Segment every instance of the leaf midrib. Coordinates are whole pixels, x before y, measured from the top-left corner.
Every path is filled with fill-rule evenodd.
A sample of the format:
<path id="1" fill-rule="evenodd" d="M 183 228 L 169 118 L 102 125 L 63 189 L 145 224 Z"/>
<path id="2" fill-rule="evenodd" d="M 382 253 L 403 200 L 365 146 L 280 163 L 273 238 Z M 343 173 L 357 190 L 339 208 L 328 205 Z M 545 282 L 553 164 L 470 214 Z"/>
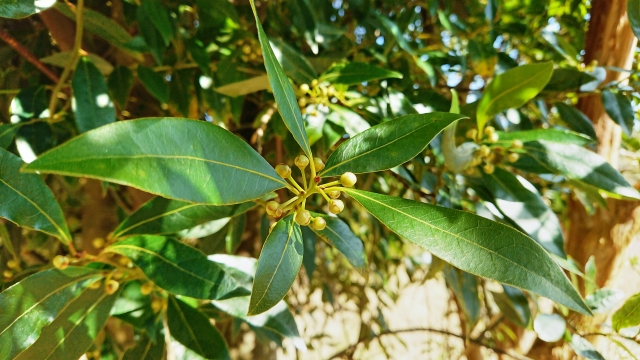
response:
<path id="1" fill-rule="evenodd" d="M 439 228 L 425 221 L 410 215 L 376 200 L 372 198 L 362 194 L 358 191 L 358 196 L 361 196 L 381 205 L 397 212 L 405 216 L 409 217 L 430 227 L 437 230 L 464 241 L 472 245 L 484 250 L 497 256 L 505 260 L 510 263 L 512 263 L 526 272 L 531 274 L 541 279 L 553 288 L 563 293 L 565 292 L 549 281 L 544 277 L 535 273 L 515 262 L 497 253 L 478 244 L 464 238 L 458 235 Z M 346 188 L 342 190 L 348 193 L 353 191 Z M 518 285 L 502 282 L 515 287 L 519 287 Z M 475 274 L 474 275 L 481 276 L 483 275 Z M 464 270 L 471 273 L 471 271 Z M 574 302 L 576 300 L 570 299 Z M 539 246 L 537 243 L 533 242 Z"/>
<path id="2" fill-rule="evenodd" d="M 342 243 L 346 245 L 351 251 L 352 255 L 355 255 L 355 258 L 359 258 L 358 255 L 358 254 L 348 241 L 347 241 L 338 233 L 329 226 L 327 226 L 326 229 L 327 230 L 334 234 L 342 241 Z M 337 247 L 335 244 L 333 245 Z"/>
<path id="3" fill-rule="evenodd" d="M 186 326 L 190 335 L 196 344 L 200 352 L 200 354 L 205 354 L 205 353 L 200 344 L 200 342 L 193 331 L 193 330 L 189 324 L 189 323 L 184 315 L 184 313 L 180 307 L 180 306 L 175 297 L 171 296 L 170 298 L 174 305 L 179 315 L 183 322 Z"/>
<path id="4" fill-rule="evenodd" d="M 112 237 L 117 238 L 125 234 L 132 229 L 138 227 L 142 225 L 160 218 L 165 217 L 172 214 L 177 213 L 190 208 L 198 206 L 201 206 L 201 204 L 189 204 L 182 207 L 157 215 L 135 223 L 132 225 L 124 229 L 117 232 Z"/>

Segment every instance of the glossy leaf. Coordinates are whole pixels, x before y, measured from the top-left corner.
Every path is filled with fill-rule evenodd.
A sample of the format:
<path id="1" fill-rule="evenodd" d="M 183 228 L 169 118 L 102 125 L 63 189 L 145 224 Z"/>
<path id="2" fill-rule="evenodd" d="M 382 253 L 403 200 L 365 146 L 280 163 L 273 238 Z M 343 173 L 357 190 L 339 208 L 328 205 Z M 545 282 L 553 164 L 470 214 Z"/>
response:
<path id="1" fill-rule="evenodd" d="M 188 348 L 208 359 L 230 359 L 230 355 L 225 340 L 217 329 L 212 325 L 207 317 L 199 311 L 173 296 L 169 296 L 167 312 L 167 320 L 169 331 L 174 338 Z"/>
<path id="2" fill-rule="evenodd" d="M 0 359 L 11 359 L 35 343 L 45 327 L 53 322 L 69 303 L 79 296 L 91 284 L 102 277 L 100 273 L 91 269 L 75 267 L 70 267 L 64 270 L 52 269 L 42 271 L 28 277 L 0 293 L 0 304 L 2 304 L 2 316 L 0 316 Z"/>
<path id="3" fill-rule="evenodd" d="M 122 360 L 160 360 L 164 359 L 165 345 L 164 338 L 159 336 L 156 342 L 152 341 L 150 337 L 144 336 L 138 341 L 134 347 L 127 350 L 123 355 Z"/>
<path id="4" fill-rule="evenodd" d="M 144 272 L 146 276 L 158 286 L 172 293 L 202 299 L 222 299 L 236 296 L 247 295 L 247 291 L 239 286 L 237 282 L 219 266 L 215 263 L 208 260 L 204 254 L 197 250 L 174 239 L 157 236 L 136 236 L 117 242 L 105 249 L 106 252 L 117 253 L 127 257 Z"/>
<path id="5" fill-rule="evenodd" d="M 314 217 L 318 216 L 324 218 L 326 222 L 326 227 L 322 230 L 316 230 L 311 228 L 316 234 L 324 238 L 341 253 L 342 253 L 352 266 L 366 278 L 368 270 L 366 254 L 362 240 L 354 234 L 348 224 L 337 217 L 314 213 Z"/>
<path id="6" fill-rule="evenodd" d="M 349 85 L 356 85 L 363 82 L 391 78 L 402 79 L 402 74 L 400 73 L 365 63 L 357 62 L 349 62 L 347 63 L 342 63 L 334 66 L 321 76 L 320 80 L 328 82 Z"/>
<path id="7" fill-rule="evenodd" d="M 640 293 L 634 295 L 627 299 L 623 306 L 614 313 L 612 317 L 612 326 L 615 331 L 620 331 L 621 329 L 635 326 L 640 325 Z"/>
<path id="8" fill-rule="evenodd" d="M 283 299 L 293 283 L 302 265 L 303 253 L 302 235 L 300 227 L 294 220 L 294 215 L 289 215 L 278 222 L 269 235 L 263 246 L 260 256 L 252 289 L 248 315 L 257 315 L 267 311 Z"/>
<path id="9" fill-rule="evenodd" d="M 565 319 L 561 316 L 557 314 L 545 314 L 541 313 L 536 316 L 533 325 L 534 331 L 538 334 L 538 338 L 546 342 L 555 342 L 559 340 L 564 336 L 566 328 L 566 323 Z"/>
<path id="10" fill-rule="evenodd" d="M 0 17 L 7 18 L 17 19 L 26 17 L 47 9 L 55 4 L 56 0 L 8 0 L 2 2 L 2 6 L 0 6 Z"/>
<path id="11" fill-rule="evenodd" d="M 116 115 L 114 105 L 109 96 L 107 85 L 102 75 L 87 57 L 82 57 L 78 63 L 72 80 L 75 108 L 75 118 L 77 127 L 80 132 L 85 132 L 116 121 Z"/>
<path id="12" fill-rule="evenodd" d="M 511 287 L 507 285 L 503 285 L 504 292 L 498 293 L 492 293 L 494 300 L 505 317 L 512 321 L 515 324 L 526 329 L 530 321 L 531 313 L 526 296 L 521 290 Z"/>
<path id="13" fill-rule="evenodd" d="M 581 112 L 575 108 L 571 106 L 564 103 L 559 102 L 554 104 L 561 118 L 572 128 L 577 131 L 588 136 L 593 139 L 597 139 L 594 127 L 590 120 Z"/>
<path id="14" fill-rule="evenodd" d="M 535 187 L 525 179 L 514 174 L 498 166 L 492 174 L 482 174 L 485 185 L 494 198 L 494 202 L 503 214 L 512 220 L 530 236 L 547 250 L 565 259 L 564 240 L 559 220 L 556 215 L 545 203 Z"/>
<path id="15" fill-rule="evenodd" d="M 250 1 L 254 14 L 260 43 L 263 54 L 265 67 L 268 75 L 272 90 L 278 106 L 279 111 L 285 124 L 306 155 L 310 158 L 312 157 L 309 141 L 307 137 L 301 113 L 298 105 L 296 96 L 288 79 L 269 44 L 269 40 L 260 22 L 253 0 Z"/>
<path id="16" fill-rule="evenodd" d="M 66 305 L 64 309 L 55 319 L 52 323 L 42 329 L 40 336 L 36 342 L 14 359 L 19 360 L 43 359 L 50 360 L 63 360 L 80 358 L 98 338 L 100 332 L 105 325 L 111 309 L 119 295 L 119 291 L 110 295 L 104 291 L 104 286 L 97 289 L 86 288 L 81 295 Z"/>
<path id="17" fill-rule="evenodd" d="M 238 203 L 258 198 L 276 189 L 283 187 L 285 183 L 265 160 L 246 143 L 228 131 L 207 122 L 175 118 L 149 118 L 111 124 L 79 136 L 44 154 L 35 161 L 23 168 L 24 171 L 63 174 L 69 176 L 83 176 L 130 186 L 168 198 L 219 205 Z"/>
<path id="18" fill-rule="evenodd" d="M 317 78 L 317 72 L 308 59 L 297 50 L 282 40 L 277 38 L 270 38 L 270 44 L 275 56 L 278 60 L 287 76 L 288 76 L 296 82 L 300 84 L 306 83 L 310 84 L 313 80 Z"/>
<path id="19" fill-rule="evenodd" d="M 232 205 L 222 206 L 215 206 L 196 204 L 156 197 L 147 203 L 120 223 L 114 233 L 113 237 L 116 238 L 128 235 L 143 234 L 157 235 L 168 234 L 172 234 L 182 230 L 192 228 L 210 221 L 238 215 L 243 213 L 256 206 L 256 203 L 250 202 Z"/>
<path id="20" fill-rule="evenodd" d="M 616 170 L 599 155 L 584 148 L 573 144 L 561 144 L 544 141 L 527 142 L 524 147 L 527 152 L 546 173 L 559 173 L 571 179 L 578 180 L 592 186 L 605 191 L 609 196 L 630 198 L 635 199 L 640 199 L 640 194 L 624 179 L 620 173 Z"/>
<path id="21" fill-rule="evenodd" d="M 609 116 L 613 120 L 619 125 L 624 133 L 629 137 L 632 135 L 634 124 L 635 112 L 632 103 L 627 97 L 620 93 L 614 93 L 606 89 L 602 91 L 602 101 L 606 111 Z"/>
<path id="22" fill-rule="evenodd" d="M 125 109 L 129 95 L 134 84 L 133 72 L 128 67 L 122 66 L 117 66 L 109 76 L 107 84 L 111 97 L 121 109 Z"/>
<path id="23" fill-rule="evenodd" d="M 13 139 L 20 127 L 20 125 L 16 124 L 2 124 L 0 127 L 0 148 L 5 149 L 12 143 Z"/>
<path id="24" fill-rule="evenodd" d="M 584 314 L 590 314 L 589 310 L 564 274 L 542 247 L 530 238 L 508 226 L 483 218 L 474 214 L 433 205 L 354 189 L 347 187 L 344 191 L 358 202 L 389 228 L 406 239 L 419 245 L 452 265 L 470 273 L 534 292 Z"/>
<path id="25" fill-rule="evenodd" d="M 592 294 L 588 295 L 585 299 L 586 304 L 588 305 L 594 314 L 606 313 L 613 309 L 625 296 L 624 292 L 614 289 L 598 289 Z"/>
<path id="26" fill-rule="evenodd" d="M 481 133 L 485 125 L 491 116 L 508 109 L 520 107 L 533 98 L 541 91 L 548 82 L 553 72 L 553 63 L 547 62 L 548 63 L 531 64 L 523 65 L 509 70 L 497 76 L 486 86 L 483 96 L 478 105 L 476 113 L 478 126 L 478 129 Z"/>
<path id="27" fill-rule="evenodd" d="M 569 344 L 576 354 L 586 359 L 595 360 L 606 360 L 595 348 L 589 341 L 582 337 L 576 334 L 572 334 Z"/>
<path id="28" fill-rule="evenodd" d="M 506 147 L 510 147 L 512 142 L 517 139 L 525 143 L 531 141 L 544 140 L 552 142 L 567 144 L 573 144 L 581 146 L 592 144 L 594 140 L 586 135 L 568 130 L 550 129 L 536 129 L 532 130 L 506 132 L 498 131 L 497 132 L 499 139 L 496 145 Z"/>
<path id="29" fill-rule="evenodd" d="M 152 69 L 139 65 L 137 68 L 137 73 L 140 80 L 145 87 L 149 92 L 152 95 L 162 103 L 167 103 L 169 100 L 169 86 L 165 81 L 164 76 L 159 73 L 154 72 Z"/>
<path id="30" fill-rule="evenodd" d="M 627 10 L 629 22 L 632 29 L 636 37 L 640 39 L 640 0 L 627 0 Z"/>
<path id="31" fill-rule="evenodd" d="M 14 222 L 20 226 L 40 231 L 59 238 L 68 245 L 71 238 L 62 210 L 56 201 L 51 191 L 39 175 L 20 173 L 20 167 L 25 164 L 16 156 L 4 149 L 0 149 L 0 200 L 0 216 Z"/>
<path id="32" fill-rule="evenodd" d="M 355 173 L 362 173 L 386 170 L 402 164 L 410 160 L 423 151 L 432 139 L 453 122 L 466 117 L 462 115 L 446 113 L 430 113 L 418 115 L 407 115 L 375 126 L 357 135 L 341 144 L 332 154 L 327 161 L 325 169 L 321 172 L 320 176 L 339 176 L 348 171 Z"/>

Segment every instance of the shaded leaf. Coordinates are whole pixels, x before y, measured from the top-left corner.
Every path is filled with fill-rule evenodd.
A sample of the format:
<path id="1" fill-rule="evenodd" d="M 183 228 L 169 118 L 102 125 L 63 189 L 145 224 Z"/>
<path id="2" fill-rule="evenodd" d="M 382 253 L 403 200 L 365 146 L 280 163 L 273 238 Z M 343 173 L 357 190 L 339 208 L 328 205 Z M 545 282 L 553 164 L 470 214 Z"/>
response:
<path id="1" fill-rule="evenodd" d="M 560 68 L 554 70 L 550 80 L 544 88 L 543 91 L 563 92 L 566 91 L 593 91 L 582 87 L 591 87 L 593 83 L 597 86 L 600 82 L 597 78 L 587 73 L 574 68 Z"/>
<path id="2" fill-rule="evenodd" d="M 168 198 L 203 203 L 222 205 L 244 202 L 258 198 L 286 184 L 269 164 L 245 142 L 227 130 L 207 122 L 176 118 L 148 118 L 111 124 L 81 135 L 46 153 L 23 168 L 24 171 L 63 174 L 69 176 L 83 176 L 130 186 Z"/>
<path id="3" fill-rule="evenodd" d="M 71 237 L 62 210 L 56 201 L 51 191 L 39 175 L 21 173 L 20 168 L 24 163 L 16 156 L 4 149 L 0 149 L 0 200 L 0 216 L 9 220 L 20 226 L 44 232 L 61 239 L 64 243 L 69 244 Z"/>
<path id="4" fill-rule="evenodd" d="M 122 66 L 118 66 L 110 75 L 107 82 L 108 89 L 112 99 L 123 109 L 126 107 L 128 97 L 133 86 L 134 82 L 133 72 L 128 67 Z"/>
<path id="5" fill-rule="evenodd" d="M 82 57 L 76 67 L 72 81 L 75 109 L 75 119 L 78 130 L 82 133 L 116 121 L 116 115 L 114 105 L 109 96 L 107 85 L 102 75 L 87 57 Z"/>
<path id="6" fill-rule="evenodd" d="M 476 276 L 460 270 L 447 264 L 443 269 L 443 273 L 448 286 L 453 291 L 457 298 L 457 302 L 465 316 L 465 328 L 464 330 L 467 334 L 474 328 L 480 317 L 481 304 L 478 295 L 478 284 Z"/>
<path id="7" fill-rule="evenodd" d="M 162 103 L 167 103 L 169 100 L 169 86 L 165 81 L 164 76 L 159 73 L 154 72 L 152 69 L 139 65 L 137 68 L 137 73 L 140 80 L 145 87 L 149 92 L 152 95 Z"/>
<path id="8" fill-rule="evenodd" d="M 498 293 L 492 293 L 494 300 L 503 314 L 515 324 L 521 327 L 526 328 L 528 325 L 531 317 L 531 313 L 526 296 L 521 290 L 507 285 L 503 285 L 504 292 Z"/>
<path id="9" fill-rule="evenodd" d="M 614 93 L 607 89 L 602 91 L 602 101 L 608 115 L 621 127 L 623 132 L 629 137 L 632 135 L 634 124 L 635 113 L 631 102 L 627 97 L 620 93 Z"/>
<path id="10" fill-rule="evenodd" d="M 74 54 L 73 51 L 62 51 L 64 52 L 53 53 L 55 54 L 39 59 L 43 63 L 48 64 L 56 66 L 63 68 L 71 61 Z M 106 76 L 112 73 L 114 69 L 112 64 L 103 58 L 95 54 L 90 53 L 85 56 L 90 60 L 91 63 L 95 65 L 102 75 Z"/>
<path id="11" fill-rule="evenodd" d="M 261 75 L 245 80 L 225 85 L 214 89 L 216 92 L 232 97 L 240 96 L 245 95 L 262 90 L 269 88 L 269 79 L 267 75 Z"/>
<path id="12" fill-rule="evenodd" d="M 316 255 L 316 246 L 317 238 L 315 233 L 308 227 L 302 227 L 303 243 L 303 266 L 310 282 L 316 267 L 315 261 Z"/>
<path id="13" fill-rule="evenodd" d="M 402 74 L 395 71 L 389 70 L 366 63 L 356 62 L 348 62 L 335 65 L 320 77 L 320 81 L 326 81 L 330 83 L 335 83 L 349 85 L 356 85 L 368 81 L 392 78 L 402 79 Z"/>
<path id="14" fill-rule="evenodd" d="M 590 120 L 581 112 L 575 108 L 571 106 L 561 102 L 557 102 L 555 105 L 561 118 L 572 128 L 577 131 L 588 136 L 593 139 L 597 139 L 594 127 Z"/>
<path id="15" fill-rule="evenodd" d="M 300 227 L 294 220 L 294 216 L 290 215 L 278 221 L 263 246 L 260 256 L 251 294 L 251 298 L 248 315 L 255 315 L 265 312 L 282 300 L 289 290 L 297 275 L 302 264 L 303 254 L 302 234 Z"/>
<path id="16" fill-rule="evenodd" d="M 21 125 L 15 124 L 2 124 L 0 127 L 0 148 L 5 149 L 12 143 L 14 137 L 18 131 Z"/>
<path id="17" fill-rule="evenodd" d="M 170 42 L 173 36 L 173 28 L 169 16 L 168 12 L 164 5 L 157 0 L 145 0 L 140 4 L 143 9 L 156 29 L 158 30 L 161 35 L 165 45 L 169 45 Z"/>
<path id="18" fill-rule="evenodd" d="M 188 348 L 208 359 L 230 359 L 229 353 L 226 342 L 218 330 L 210 323 L 208 318 L 199 311 L 173 296 L 169 296 L 167 314 L 167 320 L 169 331 L 174 338 Z"/>
<path id="19" fill-rule="evenodd" d="M 612 326 L 615 331 L 619 331 L 624 328 L 640 325 L 640 292 L 628 298 L 622 307 L 615 312 L 612 317 Z"/>
<path id="20" fill-rule="evenodd" d="M 142 206 L 142 207 L 122 221 L 114 232 L 113 237 L 116 238 L 128 235 L 141 234 L 159 235 L 166 234 L 172 234 L 182 230 L 192 228 L 210 221 L 235 216 L 243 213 L 256 206 L 256 203 L 250 202 L 224 206 L 214 206 L 190 203 L 179 201 L 166 199 L 161 197 L 156 197 Z"/>
<path id="21" fill-rule="evenodd" d="M 171 80 L 169 83 L 169 97 L 170 103 L 174 104 L 182 116 L 188 117 L 190 113 L 190 106 L 193 98 L 191 93 L 193 69 L 182 69 L 174 71 L 171 75 Z"/>
<path id="22" fill-rule="evenodd" d="M 127 350 L 123 355 L 122 360 L 161 360 L 164 358 L 165 346 L 164 338 L 160 337 L 158 339 L 156 342 L 152 341 L 148 336 L 144 336 L 141 340 L 138 341 L 134 347 Z"/>
<path id="23" fill-rule="evenodd" d="M 502 224 L 483 218 L 474 214 L 433 205 L 345 187 L 344 191 L 357 201 L 389 228 L 401 236 L 419 245 L 450 264 L 470 273 L 534 292 L 584 314 L 590 314 L 590 311 L 559 267 L 540 245 L 520 232 Z"/>
<path id="24" fill-rule="evenodd" d="M 326 223 L 325 229 L 319 230 L 312 229 L 316 234 L 324 238 L 341 253 L 343 254 L 348 261 L 358 272 L 367 278 L 368 267 L 366 255 L 362 240 L 354 234 L 348 224 L 337 217 L 314 213 L 313 217 L 321 217 L 325 219 Z"/>
<path id="25" fill-rule="evenodd" d="M 640 0 L 628 0 L 627 5 L 627 12 L 630 25 L 633 31 L 637 38 L 640 38 Z"/>
<path id="26" fill-rule="evenodd" d="M 543 89 L 551 77 L 553 70 L 553 63 L 547 62 L 548 63 L 531 64 L 523 65 L 509 70 L 493 78 L 491 82 L 486 86 L 482 97 L 478 105 L 476 113 L 478 126 L 478 130 L 481 132 L 490 117 L 509 108 L 516 108 L 520 107 L 533 98 Z"/>
<path id="27" fill-rule="evenodd" d="M 246 295 L 247 291 L 239 286 L 237 282 L 215 263 L 208 260 L 204 254 L 197 250 L 174 239 L 157 236 L 136 236 L 115 243 L 107 248 L 105 252 L 117 253 L 127 257 L 144 272 L 146 276 L 158 286 L 172 293 L 202 299 L 222 299 L 235 296 Z"/>
<path id="28" fill-rule="evenodd" d="M 348 171 L 355 173 L 375 172 L 392 168 L 410 160 L 424 150 L 431 140 L 452 122 L 465 118 L 463 115 L 444 113 L 430 113 L 418 115 L 407 115 L 375 126 L 357 135 L 341 144 L 328 158 L 325 169 L 319 175 L 324 176 L 339 176 Z"/>
<path id="29" fill-rule="evenodd" d="M 44 1 L 40 0 L 11 0 L 9 1 L 3 1 L 0 10 L 0 17 L 16 19 L 23 18 L 32 15 L 49 8 L 55 4 L 57 0 L 48 0 Z"/>

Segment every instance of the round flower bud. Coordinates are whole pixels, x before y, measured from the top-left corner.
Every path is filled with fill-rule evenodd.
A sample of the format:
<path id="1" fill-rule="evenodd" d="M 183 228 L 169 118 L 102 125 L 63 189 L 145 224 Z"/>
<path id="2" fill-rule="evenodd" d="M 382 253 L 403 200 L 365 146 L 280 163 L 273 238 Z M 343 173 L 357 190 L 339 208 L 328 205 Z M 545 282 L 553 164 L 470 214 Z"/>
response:
<path id="1" fill-rule="evenodd" d="M 299 90 L 304 93 L 308 93 L 310 90 L 310 88 L 308 84 L 302 84 L 301 86 L 300 84 Z"/>
<path id="2" fill-rule="evenodd" d="M 512 148 L 517 149 L 522 149 L 523 147 L 523 142 L 521 140 L 517 139 L 514 139 L 511 145 Z"/>
<path id="3" fill-rule="evenodd" d="M 320 171 L 324 169 L 325 165 L 323 161 L 319 158 L 318 157 L 314 157 L 313 159 L 315 168 L 316 171 Z"/>
<path id="4" fill-rule="evenodd" d="M 311 84 L 311 88 L 312 87 L 314 88 L 318 86 L 319 82 L 317 79 L 313 79 L 315 80 L 312 80 Z"/>
<path id="5" fill-rule="evenodd" d="M 155 286 L 153 282 L 145 282 L 140 288 L 140 293 L 145 296 L 150 294 L 153 290 Z"/>
<path id="6" fill-rule="evenodd" d="M 99 249 L 105 246 L 105 241 L 103 238 L 99 237 L 97 238 L 95 238 L 92 242 L 93 247 L 97 248 L 95 249 Z"/>
<path id="7" fill-rule="evenodd" d="M 152 301 L 151 306 L 154 313 L 158 313 L 163 307 L 163 303 L 162 299 L 157 298 Z"/>
<path id="8" fill-rule="evenodd" d="M 101 280 L 96 280 L 98 281 L 94 281 L 90 286 L 89 284 L 89 289 L 90 289 L 94 290 L 99 288 L 101 286 L 102 282 Z"/>
<path id="9" fill-rule="evenodd" d="M 16 260 L 12 259 L 7 261 L 7 267 L 11 269 L 13 269 L 17 268 L 19 264 Z"/>
<path id="10" fill-rule="evenodd" d="M 492 174 L 494 172 L 495 168 L 496 167 L 492 164 L 490 163 L 483 165 L 483 169 L 486 174 Z"/>
<path id="11" fill-rule="evenodd" d="M 499 137 L 497 133 L 494 133 L 488 136 L 488 141 L 491 143 L 496 143 L 499 139 Z"/>
<path id="12" fill-rule="evenodd" d="M 119 288 L 119 284 L 117 281 L 113 280 L 110 280 L 106 283 L 105 288 L 105 292 L 110 295 L 115 293 L 118 289 Z"/>
<path id="13" fill-rule="evenodd" d="M 495 128 L 491 126 L 487 126 L 484 130 L 484 134 L 488 136 L 490 136 L 495 133 Z"/>
<path id="14" fill-rule="evenodd" d="M 336 199 L 340 197 L 341 193 L 339 190 L 334 190 L 327 192 L 328 196 L 333 199 Z"/>
<path id="15" fill-rule="evenodd" d="M 280 164 L 275 167 L 276 172 L 281 176 L 281 177 L 286 179 L 287 178 L 290 176 L 291 176 L 291 169 L 288 165 L 284 164 Z"/>
<path id="16" fill-rule="evenodd" d="M 473 128 L 475 129 L 470 129 L 466 132 L 465 136 L 470 139 L 474 139 L 476 138 L 478 133 L 477 129 Z"/>
<path id="17" fill-rule="evenodd" d="M 512 163 L 513 163 L 519 160 L 519 154 L 515 153 L 510 153 L 509 155 L 508 153 L 507 160 Z"/>
<path id="18" fill-rule="evenodd" d="M 344 203 L 341 200 L 333 199 L 329 202 L 329 211 L 334 214 L 337 214 L 343 211 L 344 207 Z"/>
<path id="19" fill-rule="evenodd" d="M 242 48 L 242 52 L 247 55 L 251 53 L 252 51 L 252 49 L 250 45 L 244 45 Z"/>
<path id="20" fill-rule="evenodd" d="M 280 204 L 275 201 L 270 201 L 268 202 L 267 202 L 265 207 L 268 215 L 274 215 L 276 211 L 280 208 Z"/>
<path id="21" fill-rule="evenodd" d="M 13 271 L 12 271 L 8 269 L 7 269 L 3 271 L 3 274 L 4 278 L 9 278 L 13 277 Z"/>
<path id="22" fill-rule="evenodd" d="M 356 175 L 350 172 L 345 172 L 340 178 L 340 182 L 343 186 L 348 187 L 353 187 L 357 181 L 357 179 Z"/>
<path id="23" fill-rule="evenodd" d="M 482 144 L 478 150 L 478 154 L 482 157 L 486 157 L 491 153 L 491 149 L 487 146 Z"/>
<path id="24" fill-rule="evenodd" d="M 301 225 L 305 226 L 309 224 L 311 220 L 311 216 L 309 211 L 305 210 L 301 210 L 296 213 L 295 217 L 295 221 L 300 225 Z"/>
<path id="25" fill-rule="evenodd" d="M 66 256 L 58 255 L 56 256 L 55 256 L 52 262 L 53 262 L 53 266 L 57 268 L 58 269 L 63 270 L 67 268 L 69 264 L 69 260 Z"/>
<path id="26" fill-rule="evenodd" d="M 313 229 L 318 230 L 318 231 L 323 230 L 326 226 L 326 222 L 324 218 L 321 217 L 317 217 L 312 220 L 312 225 Z"/>
<path id="27" fill-rule="evenodd" d="M 301 107 L 305 107 L 307 104 L 307 98 L 305 97 L 301 97 L 298 101 L 299 106 Z"/>
<path id="28" fill-rule="evenodd" d="M 296 157 L 294 161 L 296 166 L 301 170 L 306 168 L 309 164 L 309 160 L 307 156 L 303 155 L 300 155 Z"/>

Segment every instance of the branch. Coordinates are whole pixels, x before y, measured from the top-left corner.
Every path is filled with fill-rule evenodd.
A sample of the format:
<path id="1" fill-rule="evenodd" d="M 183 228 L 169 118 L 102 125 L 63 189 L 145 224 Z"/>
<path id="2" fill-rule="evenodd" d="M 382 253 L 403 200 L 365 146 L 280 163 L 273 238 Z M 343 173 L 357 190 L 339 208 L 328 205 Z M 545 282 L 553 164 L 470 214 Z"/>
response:
<path id="1" fill-rule="evenodd" d="M 490 349 L 496 353 L 501 355 L 505 355 L 517 360 L 531 360 L 530 358 L 504 350 L 492 346 L 484 343 L 478 340 L 468 339 L 464 336 L 459 334 L 453 333 L 443 330 L 427 328 L 409 328 L 411 329 L 391 330 L 386 330 L 368 339 L 361 339 L 356 343 L 337 353 L 328 358 L 329 359 L 339 358 L 354 352 L 358 346 L 366 340 L 371 340 L 388 335 L 395 335 L 404 333 L 419 332 L 428 332 L 458 338 L 464 341 L 468 341 L 477 345 Z"/>
<path id="2" fill-rule="evenodd" d="M 57 83 L 59 80 L 58 76 L 51 70 L 44 65 L 37 57 L 21 44 L 7 32 L 0 28 L 0 38 L 16 51 L 39 70 L 55 83 Z"/>

